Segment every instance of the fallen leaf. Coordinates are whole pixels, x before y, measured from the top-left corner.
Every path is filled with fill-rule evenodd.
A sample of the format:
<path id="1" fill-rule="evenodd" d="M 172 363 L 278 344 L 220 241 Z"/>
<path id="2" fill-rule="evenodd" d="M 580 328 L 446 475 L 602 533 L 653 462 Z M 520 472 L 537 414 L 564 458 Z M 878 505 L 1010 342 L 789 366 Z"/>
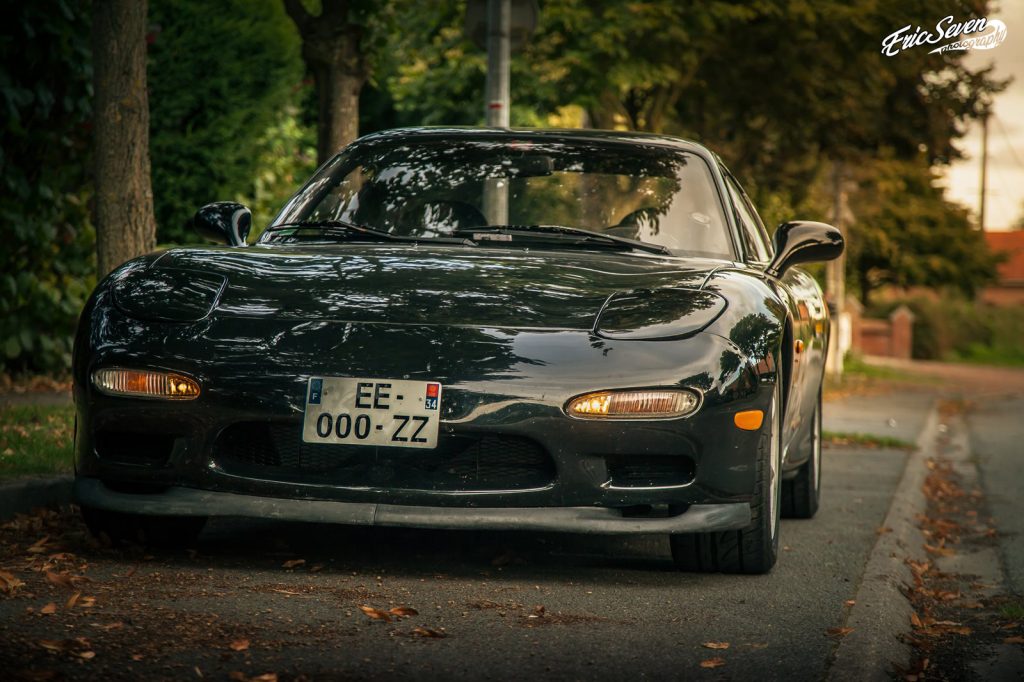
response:
<path id="1" fill-rule="evenodd" d="M 957 626 L 953 627 L 949 627 L 948 632 L 965 636 L 968 636 L 972 634 L 972 628 L 965 626 Z"/>
<path id="2" fill-rule="evenodd" d="M 835 627 L 827 630 L 826 633 L 829 636 L 840 637 L 844 637 L 852 632 L 855 629 L 851 627 Z"/>
<path id="3" fill-rule="evenodd" d="M 1010 637 L 1004 638 L 1003 643 L 1006 644 L 1024 644 L 1024 636 L 1015 635 Z"/>
<path id="4" fill-rule="evenodd" d="M 924 626 L 919 616 L 916 612 L 912 612 L 910 618 L 911 624 L 916 628 L 923 628 Z"/>
<path id="5" fill-rule="evenodd" d="M 429 638 L 443 638 L 447 636 L 446 634 L 433 629 L 420 626 L 416 626 L 410 633 L 414 636 Z"/>
<path id="6" fill-rule="evenodd" d="M 14 591 L 15 589 L 24 585 L 24 582 L 19 579 L 9 572 L 4 571 L 0 571 L 0 591 L 9 593 Z"/>
<path id="7" fill-rule="evenodd" d="M 247 650 L 250 645 L 250 641 L 247 639 L 239 639 L 233 641 L 229 644 L 229 648 L 234 651 L 238 652 Z"/>
<path id="8" fill-rule="evenodd" d="M 291 569 L 305 564 L 307 560 L 303 559 L 294 559 L 285 561 L 282 565 L 282 568 L 287 569 Z"/>
<path id="9" fill-rule="evenodd" d="M 538 605 L 533 608 L 533 615 L 537 617 L 544 617 L 546 609 L 543 605 Z"/>
<path id="10" fill-rule="evenodd" d="M 716 657 L 708 659 L 702 660 L 699 665 L 703 668 L 712 669 L 720 667 L 725 665 L 726 663 L 725 659 L 720 657 Z"/>
<path id="11" fill-rule="evenodd" d="M 102 630 L 108 631 L 112 630 L 121 629 L 124 627 L 124 623 L 120 621 L 107 624 L 92 624 L 96 627 Z"/>
<path id="12" fill-rule="evenodd" d="M 875 533 L 881 535 L 893 532 L 893 528 L 883 526 L 876 528 Z"/>
<path id="13" fill-rule="evenodd" d="M 848 607 L 852 607 L 856 604 L 856 600 L 851 599 L 849 600 L 844 601 L 844 605 Z"/>
<path id="14" fill-rule="evenodd" d="M 204 676 L 199 666 L 194 666 L 194 668 L 193 669 L 197 676 L 198 677 L 202 679 Z"/>
<path id="15" fill-rule="evenodd" d="M 277 673 L 271 672 L 270 673 L 266 673 L 249 678 L 249 682 L 278 682 L 278 677 Z"/>
<path id="16" fill-rule="evenodd" d="M 48 615 L 56 613 L 57 609 L 57 606 L 55 602 L 50 602 L 40 609 L 40 613 Z"/>
<path id="17" fill-rule="evenodd" d="M 34 554 L 43 553 L 47 551 L 45 546 L 49 539 L 49 536 L 45 536 L 26 549 L 26 552 Z"/>
<path id="18" fill-rule="evenodd" d="M 90 650 L 88 651 L 84 651 L 77 654 L 81 659 L 90 660 L 96 656 L 96 652 Z"/>
<path id="19" fill-rule="evenodd" d="M 389 610 L 389 613 L 392 615 L 401 617 L 414 616 L 418 615 L 419 612 L 415 609 L 411 607 L 403 606 L 395 607 Z"/>
<path id="20" fill-rule="evenodd" d="M 248 678 L 243 672 L 239 671 L 232 671 L 228 673 L 228 678 L 234 682 L 248 682 Z"/>
<path id="21" fill-rule="evenodd" d="M 359 609 L 368 617 L 375 620 L 382 620 L 386 622 L 390 622 L 393 621 L 389 612 L 376 609 L 366 605 L 360 605 Z"/>
<path id="22" fill-rule="evenodd" d="M 724 650 L 730 648 L 730 643 L 726 642 L 716 642 L 710 641 L 702 643 L 702 646 L 705 648 L 717 650 Z"/>
<path id="23" fill-rule="evenodd" d="M 929 553 L 935 556 L 939 556 L 948 557 L 957 554 L 953 548 L 942 546 L 936 546 L 925 544 L 924 549 Z"/>
<path id="24" fill-rule="evenodd" d="M 65 641 L 50 640 L 44 639 L 38 641 L 39 646 L 51 651 L 62 651 L 65 647 Z"/>
<path id="25" fill-rule="evenodd" d="M 139 662 L 137 661 L 142 661 L 144 657 L 143 654 L 139 654 L 137 653 L 131 655 L 131 659 L 134 661 Z"/>
<path id="26" fill-rule="evenodd" d="M 81 591 L 76 591 L 66 602 L 65 608 L 69 609 L 73 608 L 78 601 L 81 596 Z"/>
<path id="27" fill-rule="evenodd" d="M 318 572 L 324 569 L 325 565 L 322 563 L 317 563 L 310 567 L 310 572 L 314 572 L 312 573 Z"/>
<path id="28" fill-rule="evenodd" d="M 89 578 L 82 576 L 73 575 L 66 573 L 55 573 L 46 569 L 45 574 L 47 581 L 55 585 L 64 587 L 73 588 L 77 582 L 91 582 Z"/>
<path id="29" fill-rule="evenodd" d="M 78 605 L 83 608 L 90 608 L 94 606 L 96 601 L 96 597 L 91 596 L 87 596 L 80 599 Z"/>

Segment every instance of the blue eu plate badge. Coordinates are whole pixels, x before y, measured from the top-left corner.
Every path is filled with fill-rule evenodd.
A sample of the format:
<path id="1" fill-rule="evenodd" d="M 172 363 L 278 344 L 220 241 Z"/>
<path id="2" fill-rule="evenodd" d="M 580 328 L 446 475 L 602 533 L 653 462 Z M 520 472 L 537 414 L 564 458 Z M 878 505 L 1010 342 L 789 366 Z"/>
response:
<path id="1" fill-rule="evenodd" d="M 308 404 L 321 404 L 323 380 L 322 378 L 311 378 L 309 384 L 309 391 Z"/>

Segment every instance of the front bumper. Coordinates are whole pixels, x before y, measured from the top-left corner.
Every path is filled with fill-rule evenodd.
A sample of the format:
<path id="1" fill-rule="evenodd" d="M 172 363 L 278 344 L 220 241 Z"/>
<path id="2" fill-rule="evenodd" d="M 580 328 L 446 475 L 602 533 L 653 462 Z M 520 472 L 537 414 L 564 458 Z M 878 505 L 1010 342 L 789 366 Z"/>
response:
<path id="1" fill-rule="evenodd" d="M 638 523 L 620 510 L 647 506 L 674 509 L 750 503 L 755 487 L 755 456 L 761 434 L 737 429 L 732 420 L 736 410 L 765 409 L 772 392 L 775 372 L 761 372 L 728 338 L 706 333 L 681 341 L 604 341 L 584 331 L 381 326 L 341 323 L 310 324 L 270 320 L 208 320 L 194 325 L 172 326 L 131 320 L 105 307 L 82 330 L 76 345 L 75 400 L 77 409 L 76 472 L 82 481 L 100 481 L 130 494 L 132 504 L 170 504 L 183 494 L 211 493 L 211 499 L 274 500 L 277 508 L 334 509 L 333 515 L 380 518 L 402 509 L 409 525 L 435 525 L 449 516 L 519 528 L 528 516 L 550 528 L 574 529 L 594 521 Z M 545 461 L 542 479 L 525 478 L 504 486 L 496 473 L 483 484 L 441 478 L 443 458 L 459 449 L 386 453 L 367 448 L 337 458 L 353 464 L 343 471 L 309 470 L 299 437 L 309 375 L 401 377 L 442 382 L 442 441 L 529 444 Z M 688 386 L 703 391 L 704 404 L 694 417 L 660 421 L 609 421 L 569 419 L 563 408 L 569 398 L 589 391 L 648 386 Z M 112 366 L 167 369 L 186 373 L 200 381 L 204 391 L 195 401 L 167 402 L 102 395 L 89 382 L 93 370 Z M 218 504 L 195 515 L 237 514 Z M 488 462 L 483 451 L 464 470 Z M 285 454 L 303 467 L 284 470 Z M 272 466 L 259 453 L 274 445 Z M 709 521 L 700 510 L 685 518 Z M 659 466 L 668 469 L 668 479 L 658 478 Z M 180 513 L 152 506 L 150 513 Z"/>
<path id="2" fill-rule="evenodd" d="M 615 508 L 583 507 L 492 508 L 455 508 L 277 498 L 174 487 L 158 493 L 125 493 L 112 490 L 97 479 L 79 478 L 75 481 L 74 494 L 78 504 L 114 511 L 148 515 L 192 516 L 231 516 L 283 520 L 375 526 L 484 530 L 557 531 L 593 534 L 665 534 L 737 530 L 750 526 L 751 512 L 749 503 L 733 503 L 692 505 L 683 513 L 665 517 L 630 518 Z"/>

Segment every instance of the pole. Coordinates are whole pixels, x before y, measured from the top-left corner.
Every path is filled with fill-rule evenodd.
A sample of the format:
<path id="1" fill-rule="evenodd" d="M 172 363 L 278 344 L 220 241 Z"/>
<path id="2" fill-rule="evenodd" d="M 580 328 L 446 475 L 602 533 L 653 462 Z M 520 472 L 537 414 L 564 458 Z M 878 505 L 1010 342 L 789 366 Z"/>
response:
<path id="1" fill-rule="evenodd" d="M 827 292 L 833 319 L 832 327 L 829 339 L 829 349 L 826 369 L 829 374 L 837 377 L 843 374 L 844 353 L 847 349 L 843 338 L 848 334 L 848 321 L 845 314 L 845 272 L 846 256 L 845 251 L 840 257 L 826 264 L 826 278 Z M 835 161 L 833 167 L 833 225 L 845 235 L 844 223 L 846 198 L 844 194 L 842 165 L 840 161 Z"/>
<path id="2" fill-rule="evenodd" d="M 511 0 L 488 0 L 488 66 L 486 80 L 486 125 L 492 127 L 509 127 L 510 78 L 509 76 L 510 51 Z"/>
<path id="3" fill-rule="evenodd" d="M 511 0 L 488 0 L 487 11 L 488 23 L 487 34 L 488 64 L 486 82 L 486 126 L 505 128 L 509 127 L 510 85 L 510 47 Z M 490 178 L 484 184 L 484 208 L 489 224 L 502 225 L 508 224 L 508 187 L 506 178 Z"/>
<path id="4" fill-rule="evenodd" d="M 981 165 L 981 174 L 979 204 L 979 226 L 981 231 L 985 232 L 986 204 L 987 170 L 988 146 L 988 134 L 989 112 L 987 108 L 982 118 L 982 142 Z"/>

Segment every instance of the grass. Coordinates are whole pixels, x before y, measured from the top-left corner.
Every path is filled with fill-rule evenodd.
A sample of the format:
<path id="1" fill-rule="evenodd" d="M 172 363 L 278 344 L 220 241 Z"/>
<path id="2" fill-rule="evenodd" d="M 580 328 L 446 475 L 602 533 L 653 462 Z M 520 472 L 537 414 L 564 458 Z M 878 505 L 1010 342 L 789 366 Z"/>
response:
<path id="1" fill-rule="evenodd" d="M 1006 603 L 1000 607 L 1000 615 L 1004 618 L 1015 621 L 1024 621 L 1024 600 L 1017 599 Z"/>
<path id="2" fill-rule="evenodd" d="M 1018 339 L 1017 345 L 998 344 L 989 346 L 975 343 L 960 351 L 955 350 L 948 353 L 948 360 L 976 364 L 1015 367 L 1024 367 L 1024 345 L 1020 344 Z"/>
<path id="3" fill-rule="evenodd" d="M 887 436 L 879 436 L 861 433 L 834 432 L 825 430 L 823 434 L 823 442 L 828 445 L 849 446 L 876 449 L 894 449 L 913 450 L 916 446 L 912 443 L 898 438 Z"/>
<path id="4" fill-rule="evenodd" d="M 844 371 L 839 379 L 827 374 L 825 378 L 824 389 L 827 397 L 835 398 L 846 394 L 890 388 L 897 384 L 910 385 L 931 385 L 940 384 L 944 381 L 940 377 L 911 373 L 890 367 L 868 364 L 858 356 L 849 354 L 844 361 Z"/>
<path id="5" fill-rule="evenodd" d="M 70 473 L 73 468 L 72 444 L 74 429 L 74 409 L 72 405 L 58 406 L 17 405 L 0 407 L 0 479 L 8 479 L 21 476 L 61 473 Z"/>

